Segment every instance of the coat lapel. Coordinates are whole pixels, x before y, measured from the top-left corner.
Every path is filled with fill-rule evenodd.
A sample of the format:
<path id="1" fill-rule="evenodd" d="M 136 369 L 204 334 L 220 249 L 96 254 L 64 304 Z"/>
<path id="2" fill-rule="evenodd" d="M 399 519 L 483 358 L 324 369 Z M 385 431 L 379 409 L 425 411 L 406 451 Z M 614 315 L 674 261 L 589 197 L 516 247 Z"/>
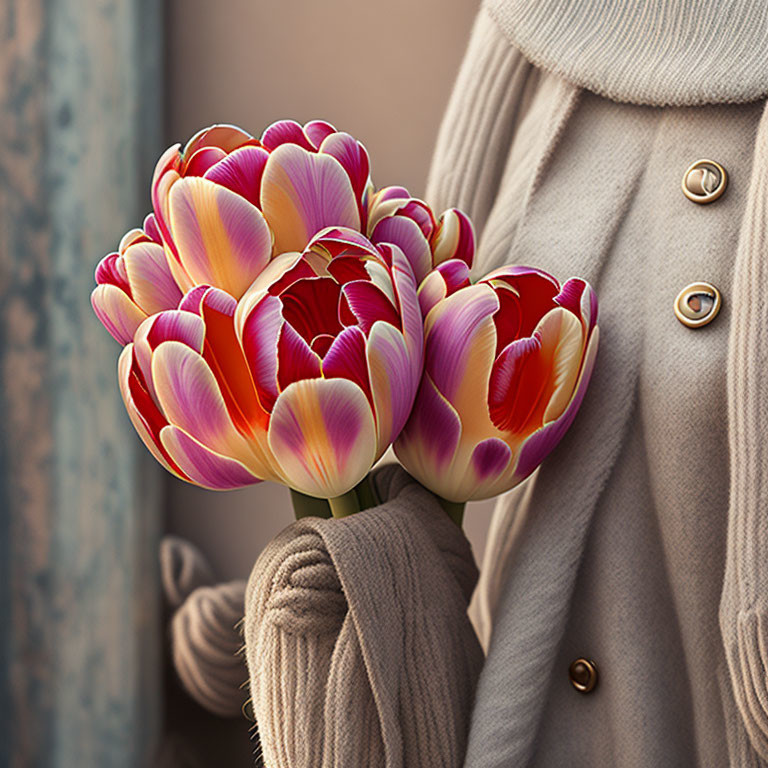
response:
<path id="1" fill-rule="evenodd" d="M 615 251 L 634 194 L 642 178 L 646 153 L 653 141 L 654 119 L 645 107 L 625 113 L 634 129 L 626 132 L 625 163 L 621 184 L 585 187 L 579 197 L 578 180 L 597 178 L 616 165 L 616 136 L 622 134 L 615 115 L 607 128 L 613 138 L 612 150 L 603 154 L 600 134 L 583 136 L 576 123 L 583 118 L 575 107 L 574 87 L 562 84 L 560 108 L 555 107 L 556 126 L 540 149 L 540 160 L 532 177 L 525 210 L 505 260 L 540 267 L 563 280 L 572 275 L 586 278 L 597 290 L 599 305 L 600 346 L 591 385 L 571 430 L 530 481 L 533 489 L 518 488 L 510 494 L 515 498 L 527 490 L 526 518 L 518 526 L 514 546 L 504 567 L 487 658 L 477 691 L 465 768 L 517 768 L 529 762 L 557 650 L 563 635 L 574 584 L 595 505 L 621 449 L 635 397 L 641 347 L 640 325 L 631 307 L 632 294 L 642 283 L 642 258 L 607 257 Z M 590 102 L 588 109 L 599 109 L 599 100 Z M 646 130 L 637 130 L 638 121 L 645 121 Z M 503 212 L 494 211 L 488 226 Z M 590 125 L 600 124 L 592 114 Z"/>

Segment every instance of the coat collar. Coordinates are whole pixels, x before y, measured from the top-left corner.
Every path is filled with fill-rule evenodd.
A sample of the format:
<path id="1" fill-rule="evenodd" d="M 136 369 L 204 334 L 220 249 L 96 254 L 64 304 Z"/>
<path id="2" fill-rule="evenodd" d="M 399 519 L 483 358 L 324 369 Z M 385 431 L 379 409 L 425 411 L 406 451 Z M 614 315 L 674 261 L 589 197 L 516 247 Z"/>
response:
<path id="1" fill-rule="evenodd" d="M 768 96 L 768 5 L 761 0 L 527 0 L 484 0 L 485 7 L 508 39 L 533 63 L 579 86 L 617 101 L 658 106 L 686 106 L 713 103 L 736 103 L 756 100 Z"/>

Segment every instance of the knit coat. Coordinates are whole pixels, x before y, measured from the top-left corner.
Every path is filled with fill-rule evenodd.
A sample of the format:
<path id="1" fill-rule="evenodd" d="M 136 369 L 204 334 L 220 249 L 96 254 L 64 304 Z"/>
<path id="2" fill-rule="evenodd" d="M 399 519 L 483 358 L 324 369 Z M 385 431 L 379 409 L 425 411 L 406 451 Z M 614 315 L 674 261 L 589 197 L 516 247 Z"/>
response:
<path id="1" fill-rule="evenodd" d="M 508 262 L 544 268 L 561 280 L 580 275 L 594 286 L 599 296 L 601 343 L 590 388 L 570 432 L 535 474 L 497 503 L 473 608 L 487 652 L 472 717 L 465 768 L 573 768 L 599 766 L 632 768 L 768 766 L 768 234 L 767 7 L 759 2 L 496 0 L 482 6 L 444 119 L 431 170 L 426 199 L 437 209 L 457 205 L 473 217 L 480 238 L 475 277 Z M 672 310 L 680 289 L 699 280 L 714 284 L 723 295 L 722 309 L 710 324 L 696 329 L 683 325 Z M 724 196 L 702 206 L 685 197 L 680 182 L 691 163 L 704 157 L 721 163 L 730 178 Z M 589 693 L 577 692 L 569 679 L 569 665 L 580 656 L 595 661 L 599 684 Z"/>

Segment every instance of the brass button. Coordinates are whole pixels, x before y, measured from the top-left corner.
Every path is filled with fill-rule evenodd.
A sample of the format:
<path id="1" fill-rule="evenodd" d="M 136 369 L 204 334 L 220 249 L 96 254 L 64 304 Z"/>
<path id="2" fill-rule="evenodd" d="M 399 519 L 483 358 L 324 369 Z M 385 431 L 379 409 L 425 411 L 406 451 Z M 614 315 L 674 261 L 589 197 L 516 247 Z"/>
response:
<path id="1" fill-rule="evenodd" d="M 722 303 L 722 298 L 718 289 L 710 283 L 704 282 L 695 282 L 683 288 L 677 296 L 674 303 L 674 311 L 679 321 L 688 327 L 697 328 L 710 323 L 719 313 Z"/>
<path id="2" fill-rule="evenodd" d="M 686 170 L 682 180 L 682 191 L 689 200 L 701 204 L 709 203 L 718 199 L 726 189 L 728 179 L 727 174 L 723 166 L 712 160 L 703 159 L 695 162 Z"/>
<path id="3" fill-rule="evenodd" d="M 593 690 L 597 683 L 597 668 L 595 663 L 588 659 L 582 657 L 573 661 L 569 668 L 569 674 L 570 682 L 576 690 L 582 693 L 587 693 Z"/>

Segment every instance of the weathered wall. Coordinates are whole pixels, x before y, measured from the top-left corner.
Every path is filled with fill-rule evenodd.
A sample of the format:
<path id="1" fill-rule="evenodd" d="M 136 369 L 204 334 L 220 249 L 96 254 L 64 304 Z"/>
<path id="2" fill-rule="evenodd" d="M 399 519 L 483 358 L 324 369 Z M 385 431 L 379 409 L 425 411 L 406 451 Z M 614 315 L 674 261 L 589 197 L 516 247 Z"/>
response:
<path id="1" fill-rule="evenodd" d="M 0 13 L 0 405 L 0 765 L 28 768 L 40 766 L 139 768 L 147 765 L 158 735 L 159 693 L 159 651 L 156 558 L 159 523 L 159 472 L 146 457 L 125 414 L 116 383 L 117 347 L 95 318 L 88 303 L 95 264 L 146 211 L 148 175 L 160 146 L 160 3 L 147 0 L 8 0 Z"/>

